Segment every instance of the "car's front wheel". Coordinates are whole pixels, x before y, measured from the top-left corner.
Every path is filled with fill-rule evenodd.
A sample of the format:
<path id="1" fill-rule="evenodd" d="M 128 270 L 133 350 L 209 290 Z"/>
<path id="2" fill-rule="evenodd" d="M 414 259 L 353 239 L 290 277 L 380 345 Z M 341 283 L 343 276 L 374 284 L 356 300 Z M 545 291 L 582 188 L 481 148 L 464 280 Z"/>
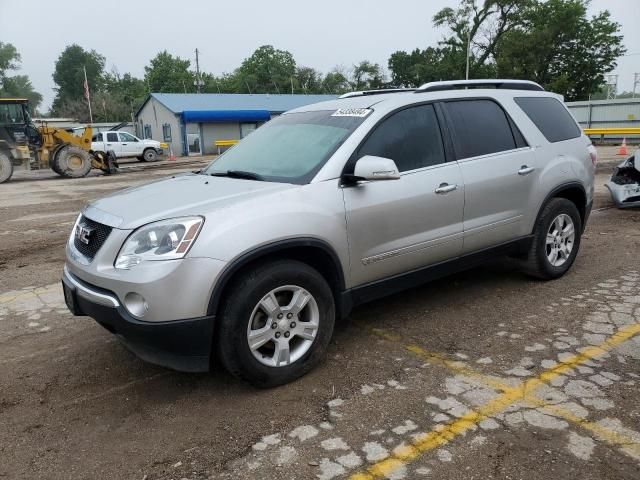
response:
<path id="1" fill-rule="evenodd" d="M 577 255 L 580 244 L 582 229 L 581 217 L 574 203 L 564 198 L 553 198 L 544 207 L 536 223 L 533 241 L 524 268 L 525 272 L 540 279 L 553 279 L 561 277 L 570 269 Z"/>
<path id="2" fill-rule="evenodd" d="M 258 387 L 271 387 L 287 383 L 305 374 L 321 361 L 331 338 L 335 320 L 334 300 L 330 287 L 322 276 L 316 270 L 301 262 L 290 260 L 281 260 L 270 263 L 265 263 L 245 272 L 231 286 L 220 315 L 216 339 L 216 347 L 220 360 L 230 373 Z"/>

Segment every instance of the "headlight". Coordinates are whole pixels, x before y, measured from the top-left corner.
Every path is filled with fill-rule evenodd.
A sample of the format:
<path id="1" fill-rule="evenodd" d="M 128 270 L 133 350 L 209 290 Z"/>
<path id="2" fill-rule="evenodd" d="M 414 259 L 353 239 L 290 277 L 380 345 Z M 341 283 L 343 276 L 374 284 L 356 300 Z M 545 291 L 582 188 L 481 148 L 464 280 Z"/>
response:
<path id="1" fill-rule="evenodd" d="M 156 222 L 139 228 L 130 235 L 121 249 L 115 261 L 115 269 L 129 269 L 144 261 L 154 261 L 179 259 L 184 257 L 194 242 L 204 222 L 203 217 L 185 217 Z"/>

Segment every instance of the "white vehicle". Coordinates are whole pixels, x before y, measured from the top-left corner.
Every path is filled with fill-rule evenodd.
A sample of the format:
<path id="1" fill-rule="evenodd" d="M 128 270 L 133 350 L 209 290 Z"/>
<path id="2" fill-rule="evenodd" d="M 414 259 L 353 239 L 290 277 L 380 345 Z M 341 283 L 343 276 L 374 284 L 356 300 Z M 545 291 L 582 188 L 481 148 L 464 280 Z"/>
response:
<path id="1" fill-rule="evenodd" d="M 141 160 L 149 162 L 156 161 L 159 155 L 162 155 L 163 149 L 158 141 L 147 139 L 142 140 L 127 132 L 119 131 L 109 131 L 97 133 L 93 136 L 91 150 L 94 152 L 102 152 L 113 151 L 117 158 L 122 158 L 135 157 Z"/>

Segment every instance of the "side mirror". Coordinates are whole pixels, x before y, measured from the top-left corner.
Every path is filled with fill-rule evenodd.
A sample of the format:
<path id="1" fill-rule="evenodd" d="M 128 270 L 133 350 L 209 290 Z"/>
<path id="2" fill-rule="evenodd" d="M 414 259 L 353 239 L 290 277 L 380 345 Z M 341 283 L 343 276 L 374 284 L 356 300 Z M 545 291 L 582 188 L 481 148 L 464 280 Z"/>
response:
<path id="1" fill-rule="evenodd" d="M 392 159 L 376 156 L 366 155 L 357 160 L 354 170 L 354 175 L 349 177 L 355 181 L 360 181 L 364 180 L 368 181 L 389 180 L 396 180 L 401 178 L 397 167 L 395 163 Z"/>

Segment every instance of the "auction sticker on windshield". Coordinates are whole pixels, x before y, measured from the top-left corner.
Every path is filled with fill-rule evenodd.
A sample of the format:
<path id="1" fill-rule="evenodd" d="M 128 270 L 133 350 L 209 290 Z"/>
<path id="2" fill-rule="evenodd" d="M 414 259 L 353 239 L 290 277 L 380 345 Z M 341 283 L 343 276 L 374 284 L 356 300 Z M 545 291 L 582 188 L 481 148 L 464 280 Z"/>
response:
<path id="1" fill-rule="evenodd" d="M 367 116 L 373 110 L 365 108 L 342 108 L 344 109 L 339 109 L 330 116 L 335 117 L 360 117 L 362 118 Z"/>

